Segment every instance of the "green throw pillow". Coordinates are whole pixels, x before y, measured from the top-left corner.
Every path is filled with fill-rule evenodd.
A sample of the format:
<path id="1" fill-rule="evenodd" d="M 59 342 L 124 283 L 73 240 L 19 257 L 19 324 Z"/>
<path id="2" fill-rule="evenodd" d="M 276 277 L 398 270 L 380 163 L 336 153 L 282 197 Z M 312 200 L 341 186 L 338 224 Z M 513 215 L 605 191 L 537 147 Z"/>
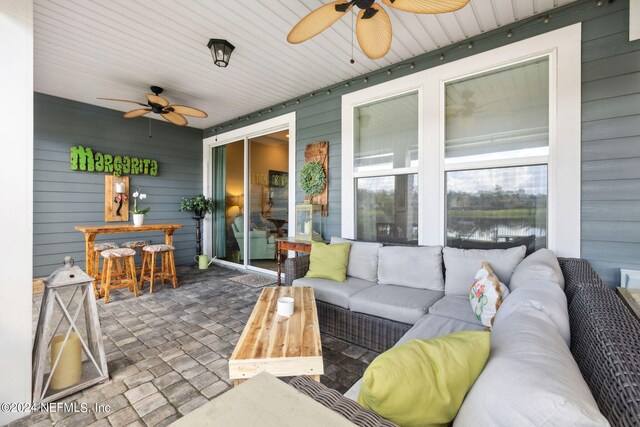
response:
<path id="1" fill-rule="evenodd" d="M 415 339 L 391 349 L 376 357 L 364 373 L 362 386 L 358 399 L 359 404 L 378 413 L 383 417 L 403 427 L 416 426 L 432 426 L 447 425 L 453 421 L 466 395 L 482 371 L 488 357 L 490 348 L 490 333 L 483 331 L 464 331 L 426 340 Z"/>
<path id="2" fill-rule="evenodd" d="M 342 282 L 346 281 L 346 274 L 351 243 L 327 244 L 319 242 L 311 242 L 312 247 L 310 255 L 310 264 L 309 269 L 305 277 L 330 279 L 335 281 Z"/>

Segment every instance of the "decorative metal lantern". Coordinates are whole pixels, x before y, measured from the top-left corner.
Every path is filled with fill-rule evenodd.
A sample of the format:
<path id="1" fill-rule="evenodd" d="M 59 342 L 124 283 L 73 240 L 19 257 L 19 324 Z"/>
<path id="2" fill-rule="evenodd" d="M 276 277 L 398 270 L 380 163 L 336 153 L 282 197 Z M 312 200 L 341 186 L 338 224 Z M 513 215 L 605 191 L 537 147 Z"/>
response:
<path id="1" fill-rule="evenodd" d="M 65 265 L 57 270 L 44 280 L 45 285 L 34 342 L 32 379 L 33 403 L 44 403 L 56 400 L 108 379 L 108 370 L 92 282 L 94 278 L 84 273 L 79 267 L 75 266 L 72 257 L 65 257 Z"/>
<path id="2" fill-rule="evenodd" d="M 226 40 L 222 39 L 210 39 L 207 45 L 211 52 L 214 62 L 214 64 L 220 67 L 227 67 L 232 51 L 236 48 Z"/>
<path id="3" fill-rule="evenodd" d="M 322 232 L 321 215 L 322 207 L 321 205 L 305 203 L 305 204 L 296 205 L 296 217 L 295 240 L 308 241 L 314 240 L 321 241 L 322 239 Z"/>

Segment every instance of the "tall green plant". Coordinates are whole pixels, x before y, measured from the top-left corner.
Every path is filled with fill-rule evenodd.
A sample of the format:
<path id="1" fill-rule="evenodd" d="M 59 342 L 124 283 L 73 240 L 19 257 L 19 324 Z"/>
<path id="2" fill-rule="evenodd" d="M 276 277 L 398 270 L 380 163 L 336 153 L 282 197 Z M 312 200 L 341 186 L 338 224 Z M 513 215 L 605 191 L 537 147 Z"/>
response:
<path id="1" fill-rule="evenodd" d="M 195 216 L 199 217 L 203 217 L 210 213 L 215 212 L 215 201 L 211 198 L 206 198 L 202 193 L 200 195 L 188 198 L 182 198 L 180 206 L 180 211 L 194 212 Z"/>

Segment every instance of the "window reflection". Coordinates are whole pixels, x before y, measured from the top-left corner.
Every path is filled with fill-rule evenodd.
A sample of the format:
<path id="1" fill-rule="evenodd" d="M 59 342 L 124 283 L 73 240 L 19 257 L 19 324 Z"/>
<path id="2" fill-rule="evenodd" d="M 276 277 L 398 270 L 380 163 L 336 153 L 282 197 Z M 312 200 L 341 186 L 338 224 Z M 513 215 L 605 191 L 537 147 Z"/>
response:
<path id="1" fill-rule="evenodd" d="M 363 178 L 356 179 L 356 223 L 358 240 L 412 244 L 418 245 L 418 183 L 417 174 Z"/>
<path id="2" fill-rule="evenodd" d="M 528 253 L 547 246 L 547 205 L 548 201 L 547 182 L 547 165 L 529 166 L 446 172 L 447 205 L 446 230 L 447 245 L 460 248 L 505 248 L 526 245 Z"/>
<path id="3" fill-rule="evenodd" d="M 418 167 L 418 114 L 419 110 L 417 92 L 386 99 L 354 108 L 354 172 L 367 172 L 388 170 L 396 168 Z"/>

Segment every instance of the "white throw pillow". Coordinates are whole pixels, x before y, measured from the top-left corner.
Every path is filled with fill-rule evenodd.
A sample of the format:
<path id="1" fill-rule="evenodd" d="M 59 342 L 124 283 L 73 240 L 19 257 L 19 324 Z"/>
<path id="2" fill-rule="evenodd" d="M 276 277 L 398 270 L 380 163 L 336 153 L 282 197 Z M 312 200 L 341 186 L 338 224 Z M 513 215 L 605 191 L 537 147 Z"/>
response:
<path id="1" fill-rule="evenodd" d="M 501 282 L 497 278 L 488 262 L 484 261 L 474 278 L 474 282 L 470 289 L 469 298 L 474 313 L 484 326 L 491 328 L 498 309 L 509 292 L 508 288 Z"/>

